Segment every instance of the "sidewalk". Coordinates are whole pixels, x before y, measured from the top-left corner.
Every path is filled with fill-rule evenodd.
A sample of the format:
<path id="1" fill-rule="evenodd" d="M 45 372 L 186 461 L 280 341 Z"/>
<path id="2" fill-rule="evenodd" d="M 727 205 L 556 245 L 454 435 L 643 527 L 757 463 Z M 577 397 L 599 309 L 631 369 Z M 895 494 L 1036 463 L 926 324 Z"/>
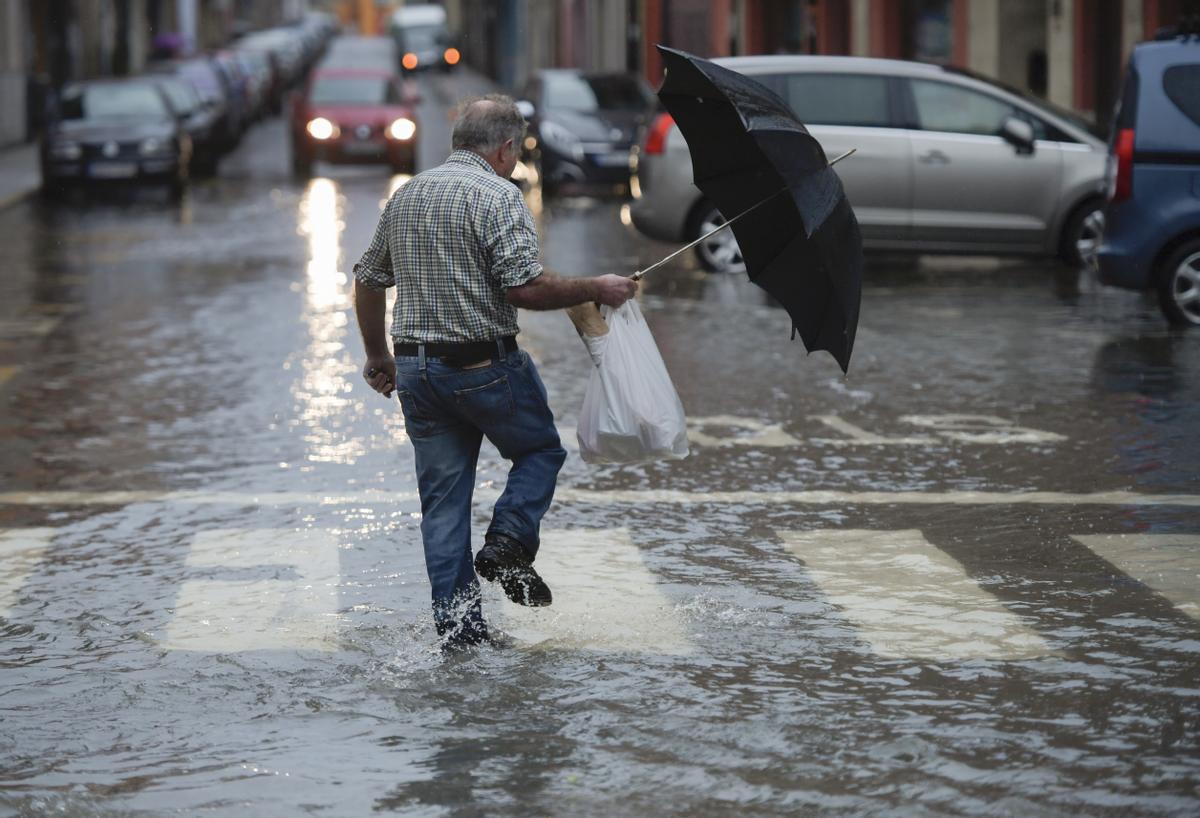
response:
<path id="1" fill-rule="evenodd" d="M 37 190 L 40 184 L 40 175 L 38 165 L 38 144 L 34 142 L 0 149 L 0 210 L 22 199 Z"/>

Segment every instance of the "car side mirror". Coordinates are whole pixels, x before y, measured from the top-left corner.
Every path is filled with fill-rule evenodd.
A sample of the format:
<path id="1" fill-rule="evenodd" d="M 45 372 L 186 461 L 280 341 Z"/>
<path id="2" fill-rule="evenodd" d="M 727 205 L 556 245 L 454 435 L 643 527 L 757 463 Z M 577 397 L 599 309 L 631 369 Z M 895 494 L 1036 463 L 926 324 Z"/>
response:
<path id="1" fill-rule="evenodd" d="M 535 114 L 535 106 L 529 100 L 517 100 L 516 105 L 520 113 L 527 121 L 532 119 Z"/>
<path id="2" fill-rule="evenodd" d="M 1014 146 L 1018 154 L 1033 154 L 1035 147 L 1035 137 L 1032 125 L 1028 122 L 1013 116 L 1009 116 L 1002 122 L 1000 130 L 1000 136 Z"/>

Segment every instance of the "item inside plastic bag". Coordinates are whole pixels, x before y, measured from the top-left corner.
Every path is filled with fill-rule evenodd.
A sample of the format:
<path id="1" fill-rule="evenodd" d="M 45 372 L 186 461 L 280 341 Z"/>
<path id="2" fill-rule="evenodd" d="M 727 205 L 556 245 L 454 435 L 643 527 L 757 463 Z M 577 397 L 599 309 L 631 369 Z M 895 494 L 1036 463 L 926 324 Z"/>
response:
<path id="1" fill-rule="evenodd" d="M 652 335 L 636 301 L 631 299 L 618 308 L 603 307 L 600 312 L 608 331 L 602 335 L 573 315 L 594 365 L 587 386 L 577 429 L 581 457 L 588 463 L 628 463 L 659 459 L 685 458 L 689 453 L 684 410 Z"/>

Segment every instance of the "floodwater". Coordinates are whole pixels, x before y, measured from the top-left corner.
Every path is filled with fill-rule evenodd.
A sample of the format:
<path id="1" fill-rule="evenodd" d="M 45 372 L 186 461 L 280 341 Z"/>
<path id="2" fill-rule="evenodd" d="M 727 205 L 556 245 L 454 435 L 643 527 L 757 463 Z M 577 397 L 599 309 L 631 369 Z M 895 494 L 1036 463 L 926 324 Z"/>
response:
<path id="1" fill-rule="evenodd" d="M 1200 812 L 1200 480 L 1200 335 L 1166 331 L 1147 298 L 1100 288 L 1086 275 L 1043 264 L 978 260 L 872 261 L 849 378 L 824 353 L 806 357 L 781 314 L 746 280 L 704 274 L 685 258 L 646 279 L 640 300 L 691 421 L 692 455 L 685 461 L 589 468 L 571 451 L 538 562 L 556 597 L 550 609 L 520 610 L 485 586 L 485 613 L 511 644 L 443 657 L 429 617 L 412 458 L 398 406 L 365 387 L 346 273 L 369 240 L 382 200 L 403 180 L 375 170 L 339 169 L 304 183 L 288 178 L 283 123 L 260 124 L 215 180 L 198 185 L 179 208 L 148 194 L 1 210 L 0 339 L 0 813 L 31 816 L 562 815 L 1192 816 Z M 567 275 L 633 271 L 668 251 L 622 224 L 620 197 L 596 194 L 543 202 L 531 191 L 548 266 Z M 587 353 L 562 313 L 523 313 L 521 342 L 539 365 L 569 447 L 586 380 Z M 425 80 L 423 166 L 444 155 L 446 106 L 469 87 L 465 76 Z M 487 446 L 479 464 L 474 524 L 481 536 L 507 465 Z"/>

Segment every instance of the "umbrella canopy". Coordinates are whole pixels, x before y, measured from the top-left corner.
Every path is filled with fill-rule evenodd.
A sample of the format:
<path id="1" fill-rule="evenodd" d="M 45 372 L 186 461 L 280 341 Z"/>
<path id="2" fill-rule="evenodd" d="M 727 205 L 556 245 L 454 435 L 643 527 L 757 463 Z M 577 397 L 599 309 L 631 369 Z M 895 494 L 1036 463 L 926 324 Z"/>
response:
<path id="1" fill-rule="evenodd" d="M 838 176 L 830 167 L 822 147 L 776 93 L 752 79 L 693 55 L 659 46 L 665 65 L 665 82 L 657 93 L 689 144 L 695 183 L 728 219 L 755 207 L 732 225 L 751 280 L 772 295 L 785 308 L 808 351 L 828 350 L 847 372 L 858 323 L 863 263 L 861 233 Z"/>

